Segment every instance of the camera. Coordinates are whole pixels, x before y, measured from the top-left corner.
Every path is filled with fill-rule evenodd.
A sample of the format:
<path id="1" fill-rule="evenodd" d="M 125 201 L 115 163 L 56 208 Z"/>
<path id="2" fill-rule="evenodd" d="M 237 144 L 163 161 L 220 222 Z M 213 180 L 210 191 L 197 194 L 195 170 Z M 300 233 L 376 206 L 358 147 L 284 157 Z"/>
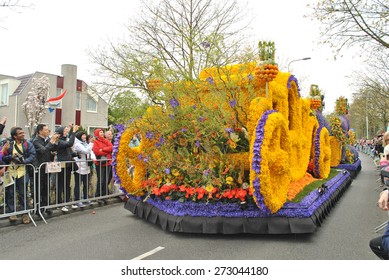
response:
<path id="1" fill-rule="evenodd" d="M 12 157 L 12 161 L 16 164 L 23 164 L 24 160 L 23 156 L 20 155 L 20 154 L 16 154 Z"/>
<path id="2" fill-rule="evenodd" d="M 0 146 L 4 146 L 8 141 L 9 143 L 9 139 L 7 138 L 3 138 L 0 142 Z"/>
<path id="3" fill-rule="evenodd" d="M 77 158 L 76 157 L 80 159 L 81 159 L 81 153 L 79 153 L 73 152 L 72 155 L 73 158 Z"/>

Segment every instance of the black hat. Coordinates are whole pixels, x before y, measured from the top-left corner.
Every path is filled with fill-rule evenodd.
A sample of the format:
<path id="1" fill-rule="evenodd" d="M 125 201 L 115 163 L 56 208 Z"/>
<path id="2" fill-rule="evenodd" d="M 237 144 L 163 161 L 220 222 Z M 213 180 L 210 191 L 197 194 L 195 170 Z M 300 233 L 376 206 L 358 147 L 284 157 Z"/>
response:
<path id="1" fill-rule="evenodd" d="M 78 131 L 75 133 L 75 137 L 79 140 L 81 141 L 81 139 L 82 135 L 86 134 L 86 133 L 82 131 Z"/>
<path id="2" fill-rule="evenodd" d="M 55 132 L 59 134 L 61 138 L 63 135 L 63 134 L 65 127 L 63 126 L 59 127 L 57 127 L 55 131 Z"/>

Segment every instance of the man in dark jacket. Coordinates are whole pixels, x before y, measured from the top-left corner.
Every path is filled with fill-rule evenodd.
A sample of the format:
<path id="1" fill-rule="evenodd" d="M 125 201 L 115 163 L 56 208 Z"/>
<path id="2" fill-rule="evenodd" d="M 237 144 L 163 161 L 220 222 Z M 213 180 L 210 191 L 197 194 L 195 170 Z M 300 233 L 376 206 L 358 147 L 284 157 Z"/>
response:
<path id="1" fill-rule="evenodd" d="M 69 135 L 70 128 L 62 126 L 56 129 L 56 133 L 59 134 L 58 146 L 57 153 L 57 160 L 60 162 L 66 162 L 64 167 L 58 175 L 57 181 L 58 191 L 58 203 L 62 203 L 63 201 L 68 202 L 70 201 L 70 183 L 72 167 L 73 153 L 73 147 L 75 139 L 75 133 L 79 128 L 76 124 L 73 127 L 72 133 Z M 69 207 L 65 206 L 60 209 L 64 212 L 68 212 L 68 208 Z M 77 206 L 73 205 L 72 208 L 77 208 Z M 65 194 L 63 193 L 65 190 Z"/>
<path id="2" fill-rule="evenodd" d="M 27 171 L 26 164 L 32 164 L 35 162 L 36 152 L 32 143 L 24 139 L 25 135 L 23 129 L 20 127 L 14 127 L 11 131 L 12 142 L 11 140 L 9 150 L 4 152 L 3 161 L 7 164 L 13 164 L 8 169 L 15 182 L 15 187 L 11 186 L 6 188 L 6 202 L 9 212 L 15 212 L 15 207 L 16 203 L 15 198 L 15 188 L 18 192 L 18 196 L 19 206 L 24 210 L 28 209 L 28 204 L 26 195 L 27 193 L 27 185 L 25 180 L 25 176 L 28 176 Z M 30 221 L 29 216 L 25 214 L 22 218 L 23 223 L 29 223 Z M 11 216 L 9 220 L 15 220 L 15 216 Z"/>
<path id="3" fill-rule="evenodd" d="M 38 124 L 36 131 L 36 135 L 33 141 L 34 146 L 36 151 L 36 158 L 35 165 L 39 170 L 39 177 L 40 178 L 36 177 L 36 186 L 40 186 L 40 206 L 47 206 L 49 201 L 49 196 L 48 198 L 49 190 L 49 174 L 46 174 L 46 168 L 47 162 L 51 162 L 51 153 L 56 151 L 58 146 L 58 141 L 59 135 L 55 133 L 50 140 L 49 136 L 50 132 L 47 125 L 43 124 Z M 50 214 L 51 209 L 46 211 Z"/>

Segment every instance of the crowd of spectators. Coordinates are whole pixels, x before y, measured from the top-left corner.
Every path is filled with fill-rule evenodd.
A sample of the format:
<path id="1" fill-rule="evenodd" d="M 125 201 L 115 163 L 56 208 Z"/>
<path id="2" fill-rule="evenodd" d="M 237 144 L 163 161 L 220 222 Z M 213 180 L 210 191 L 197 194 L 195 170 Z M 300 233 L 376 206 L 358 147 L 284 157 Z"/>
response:
<path id="1" fill-rule="evenodd" d="M 2 138 L 0 145 L 0 186 L 3 190 L 4 195 L 0 197 L 0 213 L 7 214 L 10 221 L 15 221 L 19 218 L 11 213 L 29 209 L 33 205 L 44 208 L 45 213 L 49 215 L 53 212 L 54 205 L 63 212 L 67 212 L 71 209 L 82 208 L 95 203 L 106 204 L 108 195 L 115 190 L 112 174 L 113 131 L 109 129 L 105 131 L 96 128 L 93 135 L 88 135 L 86 131 L 82 131 L 78 125 L 72 125 L 57 127 L 53 133 L 46 124 L 38 124 L 32 137 L 28 139 L 25 133 L 21 127 L 10 127 L 10 135 L 8 139 L 5 130 L 7 118 L 3 116 L 0 120 L 0 134 Z M 28 214 L 22 214 L 22 223 L 29 223 L 30 219 Z M 34 194 L 34 190 L 40 194 L 38 199 L 38 194 Z"/>
<path id="2" fill-rule="evenodd" d="M 388 196 L 389 198 L 389 178 L 382 175 L 382 170 L 387 170 L 389 167 L 389 131 L 379 134 L 372 139 L 368 140 L 364 138 L 359 140 L 356 145 L 356 149 L 367 154 L 377 162 L 377 168 L 379 168 L 381 176 L 381 186 L 382 190 L 379 195 L 378 205 L 381 210 L 388 211 L 389 209 Z M 371 239 L 369 244 L 371 249 L 376 255 L 379 258 L 385 260 L 389 260 L 389 224 L 388 222 L 385 229 L 383 235 L 375 238 Z"/>

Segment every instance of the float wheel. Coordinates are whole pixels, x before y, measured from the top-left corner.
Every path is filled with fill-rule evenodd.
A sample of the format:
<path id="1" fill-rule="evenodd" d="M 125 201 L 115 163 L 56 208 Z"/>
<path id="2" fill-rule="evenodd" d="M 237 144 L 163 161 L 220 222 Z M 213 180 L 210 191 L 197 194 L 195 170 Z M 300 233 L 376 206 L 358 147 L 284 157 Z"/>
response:
<path id="1" fill-rule="evenodd" d="M 262 207 L 262 201 L 267 208 L 273 213 L 277 212 L 283 206 L 286 201 L 288 192 L 290 185 L 290 165 L 289 161 L 290 153 L 290 147 L 288 126 L 286 121 L 282 114 L 274 110 L 268 110 L 261 117 L 254 132 L 250 153 L 251 153 L 250 161 L 251 165 L 250 176 L 251 185 L 253 189 L 253 195 L 258 207 Z"/>

